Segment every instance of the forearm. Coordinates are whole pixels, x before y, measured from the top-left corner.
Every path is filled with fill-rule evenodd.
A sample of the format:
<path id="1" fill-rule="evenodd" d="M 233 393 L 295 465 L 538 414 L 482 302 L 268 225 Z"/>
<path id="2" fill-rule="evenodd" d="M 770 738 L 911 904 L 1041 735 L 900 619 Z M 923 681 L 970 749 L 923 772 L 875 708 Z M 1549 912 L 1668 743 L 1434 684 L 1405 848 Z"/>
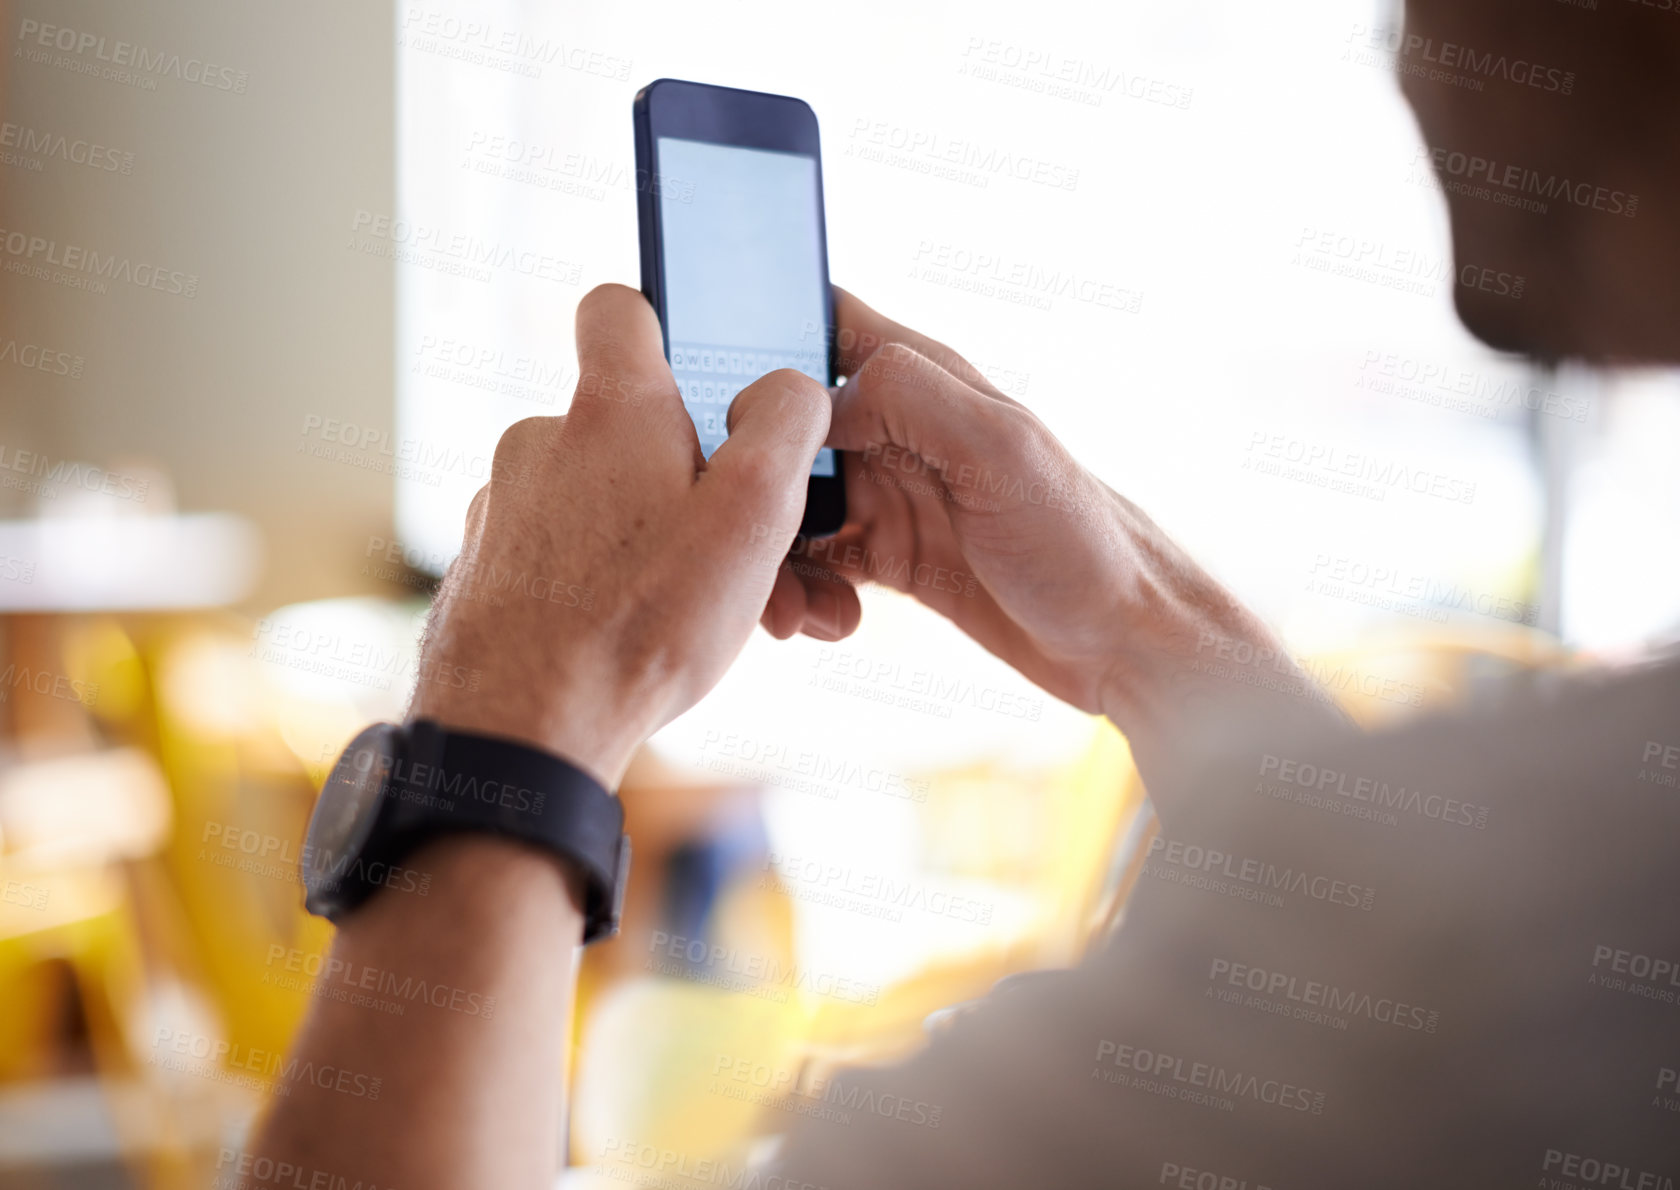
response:
<path id="1" fill-rule="evenodd" d="M 1263 721 L 1282 729 L 1318 730 L 1350 724 L 1348 718 L 1293 657 L 1269 626 L 1205 571 L 1130 503 L 1119 498 L 1136 562 L 1122 604 L 1123 625 L 1108 661 L 1100 696 L 1102 711 L 1127 737 L 1139 770 L 1161 808 L 1170 813 L 1169 776 L 1244 722 Z"/>
<path id="2" fill-rule="evenodd" d="M 582 927 L 577 882 L 560 861 L 521 844 L 464 834 L 429 844 L 410 857 L 406 865 L 432 878 L 424 898 L 389 889 L 376 895 L 342 926 L 315 985 L 316 1000 L 288 1059 L 301 1069 L 346 1071 L 355 1086 L 379 1090 L 350 1098 L 329 1079 L 298 1078 L 255 1130 L 247 1154 L 289 1165 L 309 1176 L 412 1190 L 489 1186 L 507 1190 L 552 1186 L 561 1150 L 564 1056 Z M 269 1168 L 254 1160 L 245 1167 L 242 1188 L 272 1185 L 253 1176 Z"/>

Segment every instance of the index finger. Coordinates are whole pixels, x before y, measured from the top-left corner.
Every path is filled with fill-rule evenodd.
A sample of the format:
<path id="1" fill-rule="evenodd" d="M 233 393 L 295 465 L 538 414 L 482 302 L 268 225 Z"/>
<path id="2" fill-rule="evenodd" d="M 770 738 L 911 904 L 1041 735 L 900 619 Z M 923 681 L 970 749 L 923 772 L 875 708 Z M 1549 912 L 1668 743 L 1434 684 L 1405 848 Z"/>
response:
<path id="1" fill-rule="evenodd" d="M 988 381 L 978 370 L 955 351 L 942 343 L 887 318 L 839 286 L 833 286 L 837 342 L 840 372 L 847 377 L 853 376 L 882 345 L 898 343 L 907 345 L 965 383 L 994 398 L 1016 404 Z"/>

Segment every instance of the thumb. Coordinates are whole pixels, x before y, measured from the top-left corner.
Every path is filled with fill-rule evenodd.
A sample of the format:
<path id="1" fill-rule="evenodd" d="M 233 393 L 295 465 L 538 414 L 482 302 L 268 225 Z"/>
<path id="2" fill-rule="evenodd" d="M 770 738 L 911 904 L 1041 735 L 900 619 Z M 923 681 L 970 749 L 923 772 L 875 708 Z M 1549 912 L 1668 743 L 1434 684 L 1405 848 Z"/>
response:
<path id="1" fill-rule="evenodd" d="M 788 527 L 787 536 L 790 543 L 803 511 L 807 480 L 816 455 L 828 435 L 832 406 L 827 389 L 811 377 L 793 369 L 781 369 L 758 379 L 735 396 L 728 413 L 728 438 L 714 450 L 700 484 L 713 489 L 716 498 L 736 505 L 741 512 L 767 524 Z"/>
<path id="2" fill-rule="evenodd" d="M 849 377 L 862 368 L 876 351 L 889 344 L 901 345 L 928 359 L 969 386 L 996 399 L 1010 401 L 981 372 L 948 346 L 887 318 L 844 289 L 833 286 L 840 371 Z"/>
<path id="3" fill-rule="evenodd" d="M 1019 407 L 979 392 L 906 344 L 888 343 L 875 352 L 855 376 L 836 392 L 829 442 L 834 448 L 873 458 L 891 446 L 932 464 L 976 465 L 1009 456 L 1017 448 Z"/>
<path id="4" fill-rule="evenodd" d="M 640 292 L 618 284 L 603 284 L 586 294 L 577 307 L 575 328 L 578 356 L 579 381 L 573 403 L 580 411 L 592 406 L 637 405 L 652 397 L 675 405 L 681 401 L 664 354 L 662 334 L 656 313 Z"/>

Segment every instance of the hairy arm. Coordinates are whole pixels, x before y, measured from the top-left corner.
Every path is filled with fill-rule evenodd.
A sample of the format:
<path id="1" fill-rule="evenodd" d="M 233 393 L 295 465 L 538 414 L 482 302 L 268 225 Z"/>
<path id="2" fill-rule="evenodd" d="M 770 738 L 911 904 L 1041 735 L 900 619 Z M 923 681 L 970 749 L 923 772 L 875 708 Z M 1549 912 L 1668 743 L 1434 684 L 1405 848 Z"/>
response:
<path id="1" fill-rule="evenodd" d="M 431 843 L 405 862 L 431 880 L 425 898 L 384 890 L 344 924 L 314 984 L 316 1002 L 289 1058 L 311 1075 L 292 1080 L 290 1093 L 275 1101 L 242 1159 L 242 1187 L 365 1184 L 399 1187 L 549 1187 L 562 1145 L 564 1054 L 582 930 L 581 890 L 566 865 L 525 845 L 491 838 L 462 836 Z"/>

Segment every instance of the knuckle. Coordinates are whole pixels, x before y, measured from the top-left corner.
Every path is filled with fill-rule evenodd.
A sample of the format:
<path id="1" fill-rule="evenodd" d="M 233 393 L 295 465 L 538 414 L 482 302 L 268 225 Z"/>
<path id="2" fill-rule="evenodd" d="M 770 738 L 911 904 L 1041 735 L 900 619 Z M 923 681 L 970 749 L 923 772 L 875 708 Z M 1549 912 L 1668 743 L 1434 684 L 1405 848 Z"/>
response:
<path id="1" fill-rule="evenodd" d="M 469 503 L 464 523 L 463 538 L 464 543 L 470 543 L 482 535 L 487 519 L 491 485 L 486 484 L 479 488 Z"/>
<path id="2" fill-rule="evenodd" d="M 1046 424 L 1030 409 L 1022 405 L 995 401 L 987 402 L 988 414 L 1004 427 L 1012 430 L 1021 440 L 1036 443 L 1057 441 Z"/>
<path id="3" fill-rule="evenodd" d="M 1017 458 L 1041 453 L 1049 431 L 1029 411 L 988 399 L 977 398 L 962 405 L 963 416 L 979 431 L 981 440 L 995 444 L 995 448 Z M 949 407 L 954 410 L 958 403 L 954 398 Z"/>
<path id="4" fill-rule="evenodd" d="M 557 433 L 562 422 L 562 418 L 534 416 L 522 419 L 507 427 L 499 438 L 494 453 L 494 462 L 498 467 L 512 465 L 527 458 Z"/>
<path id="5" fill-rule="evenodd" d="M 873 370 L 877 371 L 893 367 L 910 367 L 927 360 L 909 344 L 896 340 L 883 342 L 869 357 L 864 366 L 865 371 Z"/>
<path id="6" fill-rule="evenodd" d="M 779 522 L 788 511 L 793 499 L 795 485 L 789 482 L 788 469 L 767 455 L 757 455 L 748 459 L 737 458 L 730 470 L 726 501 L 741 515 L 749 514 L 759 521 Z M 804 489 L 802 472 L 797 494 L 802 498 Z"/>
<path id="7" fill-rule="evenodd" d="M 949 356 L 945 368 L 962 383 L 978 390 L 996 392 L 995 388 L 983 372 L 961 356 L 953 352 Z"/>
<path id="8" fill-rule="evenodd" d="M 757 453 L 750 456 L 736 460 L 732 470 L 732 485 L 744 496 L 756 498 L 773 491 L 781 486 L 781 471 L 767 454 Z"/>
<path id="9" fill-rule="evenodd" d="M 894 342 L 884 345 L 870 357 L 857 378 L 865 384 L 865 392 L 876 391 L 901 397 L 913 392 L 943 391 L 949 387 L 949 380 L 936 363 L 906 344 Z"/>

